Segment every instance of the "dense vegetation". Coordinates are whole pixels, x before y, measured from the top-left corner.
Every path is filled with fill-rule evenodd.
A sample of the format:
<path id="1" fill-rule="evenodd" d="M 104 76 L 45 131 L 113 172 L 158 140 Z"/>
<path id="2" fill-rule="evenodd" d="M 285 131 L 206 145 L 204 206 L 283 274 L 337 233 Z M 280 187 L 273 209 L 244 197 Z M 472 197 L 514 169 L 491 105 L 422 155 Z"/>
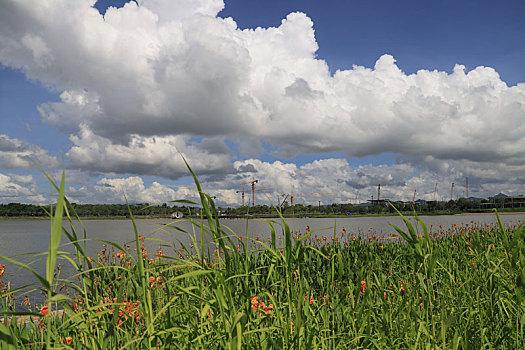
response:
<path id="1" fill-rule="evenodd" d="M 71 208 L 81 217 L 129 217 L 131 212 L 135 217 L 143 216 L 170 217 L 174 212 L 179 211 L 187 216 L 190 210 L 188 206 L 168 206 L 167 204 L 151 206 L 148 204 L 134 204 L 130 205 L 120 204 L 81 204 L 71 203 Z M 56 205 L 50 206 L 39 206 L 30 204 L 12 203 L 7 204 L 0 204 L 0 217 L 49 217 L 49 212 L 55 212 Z M 192 214 L 196 215 L 199 211 L 193 208 Z"/>
<path id="2" fill-rule="evenodd" d="M 62 229 L 62 205 L 69 220 L 72 209 L 64 198 L 62 185 L 52 226 L 46 276 L 38 276 L 42 288 L 49 296 L 43 309 L 31 307 L 36 318 L 27 325 L 14 322 L 0 324 L 0 349 L 26 347 L 38 349 L 64 346 L 76 349 L 165 348 L 204 348 L 208 349 L 251 348 L 305 349 L 318 348 L 342 349 L 349 348 L 453 348 L 470 349 L 493 348 L 523 348 L 525 344 L 525 232 L 523 227 L 477 226 L 473 223 L 459 227 L 427 229 L 418 218 L 415 226 L 405 218 L 406 229 L 386 237 L 375 236 L 365 239 L 344 230 L 329 237 L 320 236 L 306 228 L 304 232 L 291 232 L 284 219 L 268 223 L 273 229 L 271 239 L 254 241 L 235 233 L 224 231 L 215 218 L 217 213 L 211 198 L 201 193 L 203 206 L 209 219 L 205 224 L 195 221 L 192 246 L 163 246 L 154 254 L 145 250 L 143 241 L 154 237 L 143 237 L 135 230 L 135 249 L 113 243 L 104 248 L 96 258 L 85 256 L 82 243 L 73 229 L 63 231 L 76 247 L 76 254 L 68 257 L 58 251 Z M 73 264 L 78 274 L 69 278 L 57 278 L 54 273 L 57 259 Z M 15 316 L 13 294 L 3 286 L 1 315 Z M 208 234 L 214 242 L 212 249 L 198 243 Z M 63 307 L 67 312 L 61 317 L 53 317 L 52 309 Z M 8 257 L 0 256 L 2 260 L 30 269 Z M 168 227 L 178 230 L 176 221 Z"/>
<path id="3" fill-rule="evenodd" d="M 398 210 L 402 212 L 415 210 L 419 213 L 441 213 L 476 212 L 489 211 L 488 201 L 467 201 L 464 197 L 446 202 L 439 202 L 435 201 L 410 203 L 394 203 L 395 208 L 385 203 L 381 205 L 359 206 L 347 203 L 322 206 L 295 204 L 292 208 L 286 200 L 279 209 L 284 216 L 345 215 L 349 212 L 353 215 L 382 214 L 393 214 Z M 180 212 L 187 216 L 199 216 L 201 212 L 201 207 L 194 205 L 173 206 L 165 204 L 160 205 L 138 204 L 127 205 L 123 204 L 82 204 L 72 203 L 71 206 L 80 217 L 129 217 L 129 210 L 136 217 L 169 217 L 175 212 Z M 17 203 L 0 204 L 0 217 L 47 217 L 50 211 L 54 211 L 55 206 L 41 206 Z M 266 205 L 258 205 L 251 207 L 217 208 L 219 215 L 226 216 L 245 216 L 246 214 L 258 216 L 268 216 L 275 217 L 276 212 L 274 207 Z M 497 198 L 494 206 L 501 210 L 525 210 L 520 207 L 512 208 L 509 203 L 505 203 L 503 198 Z"/>

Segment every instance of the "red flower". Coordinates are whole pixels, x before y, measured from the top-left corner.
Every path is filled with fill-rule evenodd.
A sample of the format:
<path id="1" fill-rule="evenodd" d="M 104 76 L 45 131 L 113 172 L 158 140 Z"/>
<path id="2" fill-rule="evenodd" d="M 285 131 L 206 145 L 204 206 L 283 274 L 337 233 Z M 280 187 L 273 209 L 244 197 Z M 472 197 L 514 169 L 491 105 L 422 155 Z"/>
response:
<path id="1" fill-rule="evenodd" d="M 366 283 L 365 281 L 361 281 L 360 289 L 360 293 L 363 294 L 365 293 Z"/>
<path id="2" fill-rule="evenodd" d="M 44 315 L 45 317 L 48 313 L 48 306 L 45 306 L 41 308 L 40 314 Z"/>
<path id="3" fill-rule="evenodd" d="M 73 339 L 72 337 L 66 337 L 65 339 L 68 345 L 70 345 L 72 343 Z"/>
<path id="4" fill-rule="evenodd" d="M 4 275 L 5 269 L 5 265 L 0 265 L 0 277 Z"/>

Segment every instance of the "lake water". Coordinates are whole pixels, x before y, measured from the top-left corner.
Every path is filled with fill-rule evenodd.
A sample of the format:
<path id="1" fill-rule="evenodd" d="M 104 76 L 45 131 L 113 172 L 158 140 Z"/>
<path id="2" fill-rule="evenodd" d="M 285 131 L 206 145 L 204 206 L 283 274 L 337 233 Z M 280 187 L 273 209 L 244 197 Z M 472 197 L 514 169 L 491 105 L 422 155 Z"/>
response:
<path id="1" fill-rule="evenodd" d="M 50 231 L 50 221 L 39 220 L 0 221 L 0 254 L 11 257 L 16 256 L 16 260 L 31 264 L 33 269 L 45 276 L 45 263 Z M 286 220 L 291 230 L 304 234 L 307 225 L 315 235 L 331 237 L 334 231 L 339 232 L 345 227 L 348 235 L 352 233 L 364 237 L 376 234 L 385 236 L 395 232 L 390 223 L 404 229 L 404 225 L 400 217 L 354 217 L 331 219 L 296 218 Z M 172 245 L 174 249 L 167 246 L 162 248 L 165 254 L 175 256 L 173 249 L 179 250 L 181 243 L 189 247 L 192 241 L 188 234 L 166 226 L 171 223 L 191 234 L 195 232 L 198 243 L 200 239 L 200 228 L 193 229 L 191 223 L 185 220 L 178 222 L 161 219 L 143 219 L 135 221 L 140 235 L 158 240 L 147 240 L 146 244 L 150 257 L 154 257 L 155 251 L 159 244 Z M 134 232 L 131 220 L 86 220 L 80 224 L 75 222 L 74 226 L 79 238 L 84 236 L 82 225 L 85 227 L 87 239 L 87 254 L 95 258 L 103 244 L 95 239 L 108 240 L 121 245 L 125 243 L 134 247 Z M 426 225 L 437 231 L 440 225 L 447 230 L 454 224 L 496 224 L 496 216 L 493 214 L 470 215 L 420 216 Z M 265 220 L 226 219 L 220 221 L 226 232 L 232 231 L 244 237 L 247 236 L 254 239 L 270 237 L 270 227 Z M 6 270 L 3 280 L 11 282 L 11 289 L 36 281 L 35 277 L 29 272 L 0 259 L 0 264 L 6 264 Z M 502 221 L 506 224 L 519 224 L 525 221 L 525 213 L 518 214 L 501 214 Z M 62 276 L 69 277 L 74 272 L 67 261 L 62 261 Z M 71 252 L 72 248 L 67 238 L 63 234 L 61 250 Z M 42 303 L 43 297 L 36 291 L 29 295 L 32 302 Z M 282 232 L 279 225 L 274 225 L 278 238 Z M 20 255 L 27 253 L 43 253 L 39 255 Z M 65 224 L 66 230 L 71 231 L 69 224 Z"/>

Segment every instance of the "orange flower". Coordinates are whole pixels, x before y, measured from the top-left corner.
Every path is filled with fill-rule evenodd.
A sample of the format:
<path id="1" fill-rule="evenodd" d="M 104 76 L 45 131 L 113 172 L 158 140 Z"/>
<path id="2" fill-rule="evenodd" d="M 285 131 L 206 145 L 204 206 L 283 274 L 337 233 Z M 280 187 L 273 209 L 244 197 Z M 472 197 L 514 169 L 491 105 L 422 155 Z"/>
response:
<path id="1" fill-rule="evenodd" d="M 141 242 L 144 242 L 145 239 L 144 236 L 140 235 L 138 237 Z"/>
<path id="2" fill-rule="evenodd" d="M 0 277 L 4 275 L 5 269 L 5 265 L 0 265 Z"/>
<path id="3" fill-rule="evenodd" d="M 256 296 L 251 296 L 251 299 L 252 309 L 255 311 L 259 310 L 258 309 L 259 304 L 258 299 L 258 297 Z"/>
<path id="4" fill-rule="evenodd" d="M 365 293 L 366 283 L 365 281 L 361 281 L 360 289 L 360 293 L 363 294 Z"/>
<path id="5" fill-rule="evenodd" d="M 72 337 L 66 337 L 65 339 L 68 345 L 70 345 L 72 343 L 73 339 Z"/>
<path id="6" fill-rule="evenodd" d="M 155 285 L 156 280 L 155 277 L 151 276 L 150 278 L 149 276 L 149 280 L 150 288 L 153 288 Z"/>
<path id="7" fill-rule="evenodd" d="M 45 317 L 48 313 L 48 306 L 43 306 L 41 309 L 40 314 L 44 315 Z"/>
<path id="8" fill-rule="evenodd" d="M 122 259 L 126 257 L 126 253 L 122 251 L 121 251 L 117 252 L 117 254 L 118 258 Z"/>

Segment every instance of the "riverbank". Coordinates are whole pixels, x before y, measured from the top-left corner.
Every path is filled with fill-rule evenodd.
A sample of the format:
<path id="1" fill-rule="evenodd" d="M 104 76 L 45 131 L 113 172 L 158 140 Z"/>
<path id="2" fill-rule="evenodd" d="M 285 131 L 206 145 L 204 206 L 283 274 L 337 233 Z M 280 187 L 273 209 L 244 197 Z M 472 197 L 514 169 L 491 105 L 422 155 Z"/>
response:
<path id="1" fill-rule="evenodd" d="M 354 214 L 350 215 L 342 214 L 328 214 L 306 213 L 300 213 L 295 215 L 287 214 L 282 217 L 287 218 L 337 218 L 390 217 L 395 217 L 399 215 L 396 213 L 360 214 Z M 446 211 L 422 212 L 415 212 L 419 216 L 466 215 L 494 215 L 493 210 L 484 212 L 464 211 L 465 212 L 457 211 L 450 212 Z M 253 214 L 229 216 L 223 215 L 218 217 L 222 219 L 274 219 L 279 216 L 276 212 L 272 214 Z M 13 216 L 5 217 L 0 216 L 0 220 L 50 220 L 49 217 L 41 216 Z M 81 220 L 125 220 L 131 218 L 128 216 L 89 216 L 85 217 L 80 217 Z M 168 219 L 178 220 L 172 218 L 169 216 L 134 216 L 134 219 L 138 220 L 149 219 Z M 525 214 L 525 211 L 519 211 L 511 209 L 498 209 L 498 213 L 501 215 L 514 214 Z M 405 216 L 414 216 L 414 211 L 406 211 L 401 213 Z M 201 217 L 199 216 L 185 216 L 182 218 L 198 219 Z"/>

